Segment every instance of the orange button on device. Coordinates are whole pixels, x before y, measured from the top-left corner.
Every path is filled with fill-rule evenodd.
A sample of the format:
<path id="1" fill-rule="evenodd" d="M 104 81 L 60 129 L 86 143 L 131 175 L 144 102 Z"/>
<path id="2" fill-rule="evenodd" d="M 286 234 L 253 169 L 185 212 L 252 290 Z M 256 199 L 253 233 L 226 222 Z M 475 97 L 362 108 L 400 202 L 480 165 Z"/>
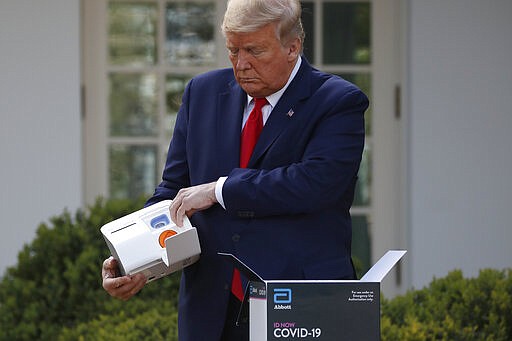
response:
<path id="1" fill-rule="evenodd" d="M 163 232 L 162 232 L 159 237 L 159 243 L 162 248 L 165 248 L 165 240 L 170 237 L 177 234 L 177 232 L 173 230 L 167 230 Z"/>

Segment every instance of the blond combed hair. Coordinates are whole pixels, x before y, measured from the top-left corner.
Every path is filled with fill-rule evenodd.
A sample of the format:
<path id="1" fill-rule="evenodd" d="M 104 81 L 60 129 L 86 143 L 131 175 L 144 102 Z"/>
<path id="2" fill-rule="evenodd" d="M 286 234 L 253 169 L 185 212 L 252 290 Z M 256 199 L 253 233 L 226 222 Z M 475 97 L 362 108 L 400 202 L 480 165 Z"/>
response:
<path id="1" fill-rule="evenodd" d="M 301 20 L 301 6 L 299 0 L 229 0 L 221 28 L 224 35 L 227 33 L 247 33 L 254 32 L 270 23 L 277 23 L 277 30 L 276 34 L 283 45 L 290 40 L 295 38 L 299 38 L 302 46 L 305 35 Z"/>

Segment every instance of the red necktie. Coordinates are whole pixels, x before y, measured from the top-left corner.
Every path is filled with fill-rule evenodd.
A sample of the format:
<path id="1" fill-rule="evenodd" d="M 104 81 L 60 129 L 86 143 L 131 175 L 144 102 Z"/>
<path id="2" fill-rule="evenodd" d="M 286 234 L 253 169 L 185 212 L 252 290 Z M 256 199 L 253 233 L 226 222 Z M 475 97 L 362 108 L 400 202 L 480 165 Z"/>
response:
<path id="1" fill-rule="evenodd" d="M 263 128 L 262 107 L 268 103 L 266 98 L 255 98 L 255 104 L 242 131 L 241 138 L 240 161 L 240 168 L 246 168 L 255 146 L 259 136 Z"/>
<path id="2" fill-rule="evenodd" d="M 240 162 L 240 168 L 246 168 L 260 134 L 263 128 L 263 120 L 261 108 L 268 103 L 266 98 L 254 98 L 255 104 L 243 129 L 241 135 Z M 241 301 L 243 300 L 244 294 L 239 270 L 235 268 L 233 274 L 231 292 Z"/>

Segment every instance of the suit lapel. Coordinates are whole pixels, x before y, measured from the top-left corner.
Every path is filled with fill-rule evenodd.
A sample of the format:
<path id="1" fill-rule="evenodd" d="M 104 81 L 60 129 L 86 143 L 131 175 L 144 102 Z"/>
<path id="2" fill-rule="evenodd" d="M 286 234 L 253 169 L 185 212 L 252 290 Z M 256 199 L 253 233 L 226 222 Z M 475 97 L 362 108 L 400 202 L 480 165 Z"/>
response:
<path id="1" fill-rule="evenodd" d="M 226 175 L 234 168 L 239 167 L 240 149 L 240 138 L 243 112 L 246 99 L 246 94 L 237 83 L 233 80 L 228 91 L 223 93 L 219 94 L 217 104 L 217 121 L 216 134 L 220 149 L 218 157 L 220 170 Z"/>
<path id="2" fill-rule="evenodd" d="M 301 114 L 297 112 L 298 106 L 300 101 L 310 96 L 311 82 L 311 67 L 303 56 L 301 65 L 297 74 L 288 87 L 273 110 L 269 118 L 264 127 L 256 145 L 248 165 L 249 168 L 256 163 L 259 158 L 261 158 L 268 149 L 292 120 L 297 119 L 297 115 Z"/>

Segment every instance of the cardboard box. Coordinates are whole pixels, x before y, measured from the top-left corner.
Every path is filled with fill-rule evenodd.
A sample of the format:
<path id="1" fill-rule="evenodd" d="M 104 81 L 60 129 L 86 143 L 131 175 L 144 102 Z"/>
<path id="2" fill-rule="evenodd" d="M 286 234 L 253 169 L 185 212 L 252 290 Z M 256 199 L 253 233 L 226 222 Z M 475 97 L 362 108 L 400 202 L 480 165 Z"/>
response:
<path id="1" fill-rule="evenodd" d="M 201 251 L 196 228 L 192 226 L 189 220 L 185 216 L 183 228 L 176 226 L 171 220 L 169 214 L 169 207 L 172 201 L 166 200 L 147 207 L 110 222 L 101 227 L 101 231 L 112 254 L 119 264 L 122 275 L 132 275 L 138 273 L 143 273 L 149 282 L 167 275 L 191 264 L 199 259 Z"/>
<path id="2" fill-rule="evenodd" d="M 250 341 L 293 340 L 321 340 L 325 341 L 354 340 L 376 341 L 380 340 L 380 284 L 383 278 L 407 251 L 389 251 L 359 280 L 265 280 L 231 254 L 221 254 L 230 258 L 244 275 L 250 280 L 239 319 L 244 317 L 244 310 L 248 310 L 250 335 Z"/>

